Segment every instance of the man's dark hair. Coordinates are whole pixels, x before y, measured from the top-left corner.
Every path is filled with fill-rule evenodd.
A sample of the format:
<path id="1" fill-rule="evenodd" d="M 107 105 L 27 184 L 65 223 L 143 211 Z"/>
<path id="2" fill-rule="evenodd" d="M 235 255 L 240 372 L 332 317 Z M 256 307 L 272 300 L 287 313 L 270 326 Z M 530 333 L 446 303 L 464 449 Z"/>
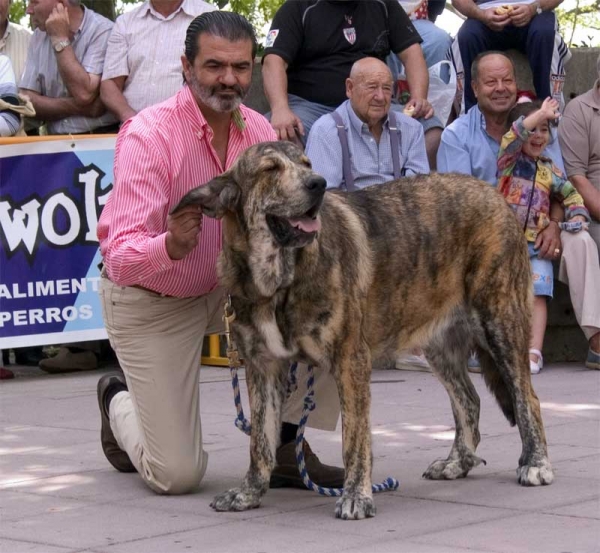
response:
<path id="1" fill-rule="evenodd" d="M 252 59 L 254 59 L 257 49 L 257 42 L 255 32 L 251 24 L 242 16 L 236 13 L 224 11 L 210 11 L 202 14 L 194 19 L 190 24 L 186 32 L 185 47 L 185 55 L 188 61 L 192 64 L 199 51 L 198 39 L 200 35 L 204 33 L 220 37 L 233 42 L 244 40 L 250 40 L 252 43 Z"/>
<path id="2" fill-rule="evenodd" d="M 479 72 L 479 65 L 482 59 L 490 55 L 500 55 L 506 58 L 509 62 L 513 70 L 513 74 L 515 74 L 515 70 L 514 65 L 511 59 L 504 53 L 500 51 L 490 50 L 478 54 L 473 61 L 471 65 L 471 81 L 477 81 Z"/>
<path id="3" fill-rule="evenodd" d="M 526 117 L 532 113 L 540 109 L 542 105 L 542 101 L 536 100 L 536 101 L 520 103 L 515 105 L 511 110 L 508 115 L 505 129 L 508 131 L 514 122 L 522 116 Z"/>

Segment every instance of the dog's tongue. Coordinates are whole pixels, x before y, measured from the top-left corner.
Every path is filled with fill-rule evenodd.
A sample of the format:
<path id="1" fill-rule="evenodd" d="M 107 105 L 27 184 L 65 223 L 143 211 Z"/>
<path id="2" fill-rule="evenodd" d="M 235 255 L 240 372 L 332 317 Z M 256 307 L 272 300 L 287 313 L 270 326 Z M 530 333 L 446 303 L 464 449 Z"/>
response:
<path id="1" fill-rule="evenodd" d="M 308 233 L 313 232 L 318 232 L 321 227 L 320 219 L 318 218 L 302 217 L 304 218 L 293 219 L 289 219 L 289 223 L 294 227 L 298 228 L 304 232 Z"/>

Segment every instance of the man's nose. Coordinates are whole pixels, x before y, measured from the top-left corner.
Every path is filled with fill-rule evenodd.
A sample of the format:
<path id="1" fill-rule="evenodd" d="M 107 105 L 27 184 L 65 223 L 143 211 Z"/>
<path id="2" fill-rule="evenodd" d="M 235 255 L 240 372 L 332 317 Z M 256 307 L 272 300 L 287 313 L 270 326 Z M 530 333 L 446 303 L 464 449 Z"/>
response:
<path id="1" fill-rule="evenodd" d="M 223 72 L 220 79 L 223 84 L 230 85 L 234 85 L 237 81 L 232 67 L 226 67 Z"/>

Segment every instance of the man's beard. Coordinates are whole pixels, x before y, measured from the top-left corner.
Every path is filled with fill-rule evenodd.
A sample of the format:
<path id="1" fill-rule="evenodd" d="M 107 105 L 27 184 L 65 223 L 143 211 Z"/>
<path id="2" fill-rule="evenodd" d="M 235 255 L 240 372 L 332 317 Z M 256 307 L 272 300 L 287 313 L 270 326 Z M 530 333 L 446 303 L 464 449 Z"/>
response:
<path id="1" fill-rule="evenodd" d="M 192 74 L 188 83 L 193 92 L 202 103 L 214 111 L 221 113 L 230 113 L 237 109 L 241 104 L 247 92 L 241 86 L 237 85 L 231 86 L 218 85 L 210 87 L 201 85 L 196 77 Z M 229 97 L 223 98 L 218 94 L 225 91 L 229 92 Z"/>

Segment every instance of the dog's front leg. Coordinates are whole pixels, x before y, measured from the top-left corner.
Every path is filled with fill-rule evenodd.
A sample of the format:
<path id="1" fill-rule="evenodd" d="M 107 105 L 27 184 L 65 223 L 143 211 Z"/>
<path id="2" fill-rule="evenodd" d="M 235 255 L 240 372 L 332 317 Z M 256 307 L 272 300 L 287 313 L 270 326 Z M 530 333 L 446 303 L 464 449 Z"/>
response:
<path id="1" fill-rule="evenodd" d="M 275 462 L 275 454 L 278 443 L 281 423 L 281 411 L 285 390 L 284 384 L 287 376 L 287 364 L 277 361 L 261 363 L 260 368 L 251 363 L 247 363 L 246 374 L 251 410 L 250 466 L 240 488 L 234 488 L 216 496 L 210 506 L 219 511 L 241 511 L 259 507 L 261 499 L 268 489 L 270 478 Z"/>
<path id="2" fill-rule="evenodd" d="M 337 360 L 338 368 L 336 375 L 342 413 L 343 439 L 343 451 L 345 470 L 344 495 L 336 502 L 335 516 L 343 519 L 361 519 L 374 516 L 376 512 L 373 500 L 371 482 L 372 460 L 370 426 L 370 405 L 371 393 L 370 388 L 371 366 L 370 350 L 363 342 L 359 347 L 349 349 Z"/>

